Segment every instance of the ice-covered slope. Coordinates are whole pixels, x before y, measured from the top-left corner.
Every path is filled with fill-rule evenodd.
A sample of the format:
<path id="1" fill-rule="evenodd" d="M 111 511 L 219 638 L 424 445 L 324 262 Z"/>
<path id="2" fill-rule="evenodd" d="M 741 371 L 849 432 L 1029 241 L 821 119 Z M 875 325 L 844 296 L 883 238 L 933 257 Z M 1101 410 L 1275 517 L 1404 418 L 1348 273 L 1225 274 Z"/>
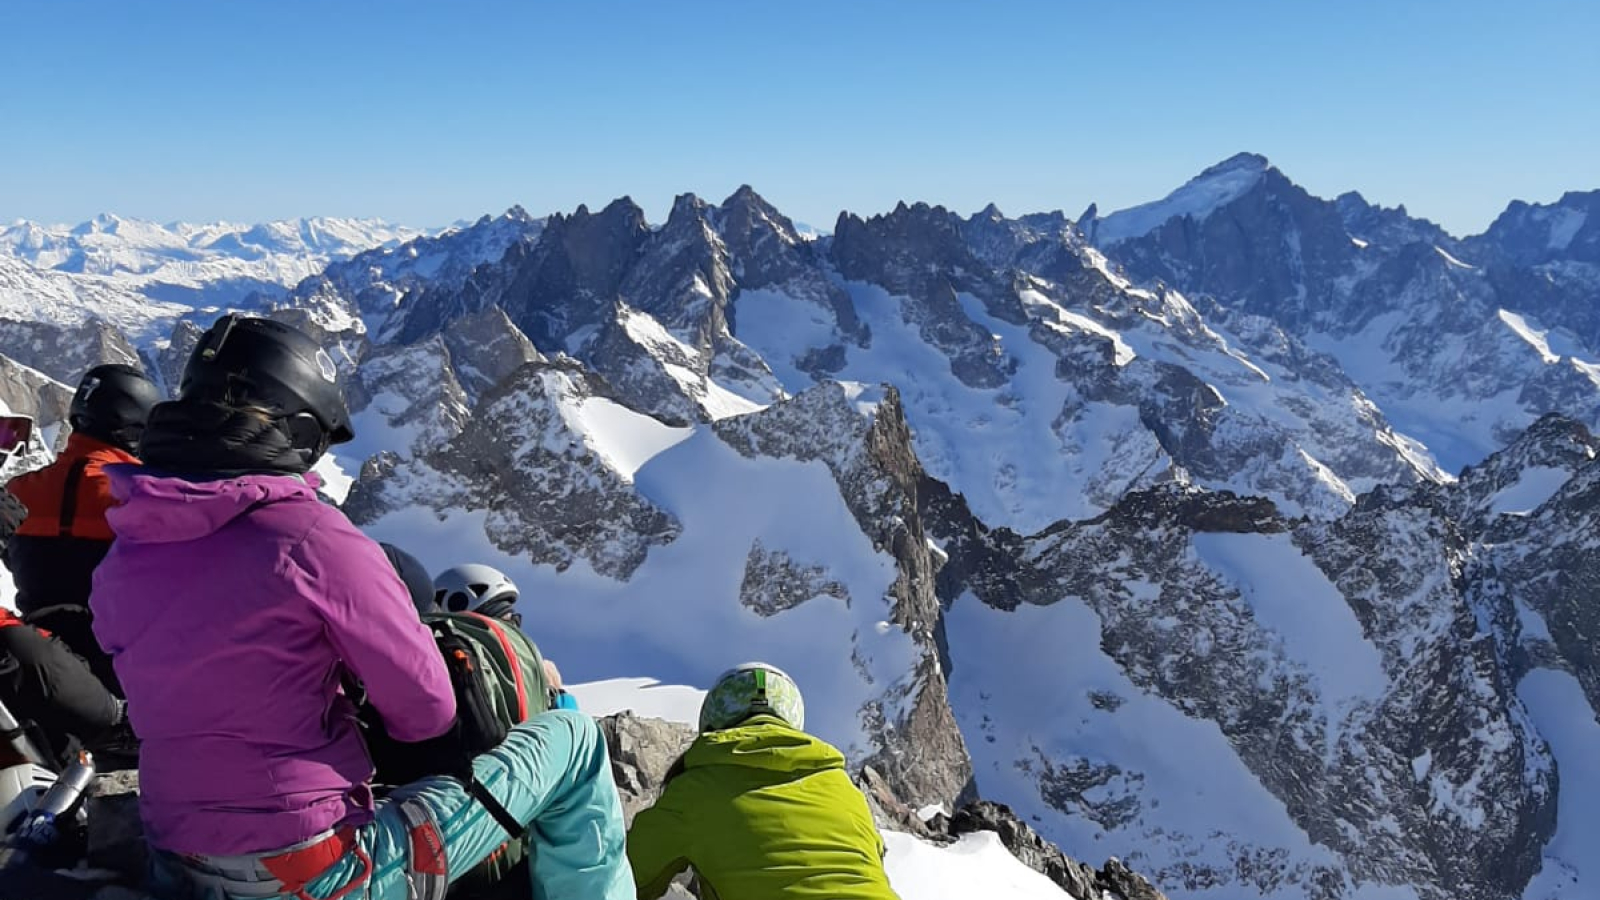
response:
<path id="1" fill-rule="evenodd" d="M 1023 539 L 963 524 L 959 503 L 945 502 L 932 530 L 950 556 L 940 583 L 954 604 L 946 624 L 953 664 L 952 700 L 972 748 L 978 791 L 1014 804 L 1071 852 L 1110 841 L 1139 845 L 1138 865 L 1175 895 L 1329 896 L 1516 897 L 1543 898 L 1588 889 L 1578 845 L 1595 833 L 1567 792 L 1588 783 L 1582 752 L 1600 704 L 1592 636 L 1600 632 L 1581 586 L 1591 577 L 1596 440 L 1578 423 L 1550 416 L 1455 484 L 1378 489 L 1336 520 L 1290 524 L 1261 502 L 1170 488 L 1127 497 L 1106 516 Z"/>
<path id="2" fill-rule="evenodd" d="M 1022 228 L 994 234 L 1003 224 L 979 217 L 963 222 L 943 210 L 918 205 L 868 220 L 842 219 L 832 246 L 871 344 L 844 348 L 840 376 L 900 385 L 923 460 L 931 473 L 962 493 L 984 522 L 1033 532 L 1060 518 L 1094 516 L 1127 490 L 1173 479 L 1270 495 L 1294 510 L 1324 516 L 1342 512 L 1358 491 L 1380 481 L 1437 477 L 1426 456 L 1391 431 L 1378 409 L 1325 361 L 1277 333 L 1250 345 L 1211 327 L 1183 295 L 1137 288 L 1119 276 L 1068 227 L 1055 232 Z M 812 340 L 805 323 L 818 321 L 813 306 L 760 292 L 741 299 L 740 336 L 770 360 L 794 359 Z"/>
<path id="3" fill-rule="evenodd" d="M 103 215 L 75 226 L 52 226 L 22 220 L 0 228 L 0 255 L 20 260 L 38 269 L 91 277 L 96 281 L 121 285 L 155 300 L 195 303 L 204 300 L 219 305 L 234 305 L 252 291 L 283 288 L 323 269 L 331 261 L 346 258 L 373 247 L 399 243 L 421 235 L 421 231 L 376 220 L 313 218 L 255 224 L 214 223 L 161 225 L 147 221 Z"/>
<path id="4" fill-rule="evenodd" d="M 153 356 L 170 340 L 176 322 L 186 317 L 208 321 L 224 308 L 266 309 L 287 289 L 338 261 L 373 247 L 396 244 L 423 234 L 418 230 L 370 220 L 316 218 L 251 225 L 223 223 L 167 225 L 103 215 L 77 226 L 47 226 L 22 220 L 0 228 L 0 320 L 16 320 L 36 326 L 76 327 L 94 319 L 116 328 L 138 350 Z M 359 318 L 306 306 L 313 320 L 324 330 L 342 331 L 359 326 Z"/>
<path id="5" fill-rule="evenodd" d="M 1138 280 L 1158 280 L 1231 312 L 1263 317 L 1300 341 L 1330 356 L 1402 433 L 1425 444 L 1448 472 L 1479 461 L 1545 412 L 1558 411 L 1600 426 L 1600 313 L 1600 242 L 1598 193 L 1569 193 L 1549 207 L 1514 202 L 1485 235 L 1459 240 L 1401 210 L 1379 210 L 1352 193 L 1331 202 L 1312 196 L 1259 156 L 1240 155 L 1207 171 L 1166 200 L 1081 223 L 1098 245 Z"/>
<path id="6" fill-rule="evenodd" d="M 514 243 L 535 239 L 543 227 L 543 220 L 533 218 L 518 206 L 497 217 L 483 216 L 474 223 L 429 236 L 417 236 L 397 246 L 372 247 L 343 262 L 335 262 L 295 285 L 283 302 L 298 307 L 324 310 L 329 317 L 340 315 L 362 320 L 367 330 L 382 340 L 409 340 L 438 329 L 422 327 L 422 322 L 408 323 L 409 306 L 426 305 L 419 297 L 426 292 L 459 289 L 479 266 L 499 260 Z M 474 309 L 456 311 L 460 314 L 478 311 Z"/>
<path id="7" fill-rule="evenodd" d="M 1163 199 L 1117 212 L 1092 222 L 1091 239 L 1105 247 L 1125 240 L 1145 236 L 1172 218 L 1187 217 L 1201 223 L 1215 210 L 1232 202 L 1257 185 L 1270 164 L 1260 155 L 1242 153 L 1209 168 Z"/>
<path id="8" fill-rule="evenodd" d="M 526 365 L 481 401 L 459 435 L 434 452 L 368 467 L 346 507 L 371 532 L 410 547 L 433 568 L 474 560 L 501 566 L 521 585 L 536 630 L 574 678 L 646 675 L 700 685 L 743 659 L 766 658 L 786 668 L 828 701 L 810 711 L 816 729 L 857 760 L 874 759 L 923 803 L 949 803 L 966 785 L 967 757 L 947 709 L 935 642 L 930 550 L 924 540 L 892 463 L 908 450 L 895 401 L 822 386 L 797 400 L 714 427 L 669 426 L 607 397 L 605 386 L 571 360 Z"/>
<path id="9" fill-rule="evenodd" d="M 481 398 L 460 434 L 435 451 L 371 464 L 347 508 L 378 535 L 417 545 L 433 566 L 484 558 L 532 585 L 550 652 L 583 677 L 650 676 L 699 685 L 736 659 L 766 656 L 795 667 L 838 704 L 817 726 L 859 760 L 904 754 L 915 772 L 960 746 L 929 712 L 926 678 L 951 671 L 950 700 L 980 793 L 1011 803 L 1074 853 L 1126 855 L 1176 896 L 1389 897 L 1506 897 L 1536 872 L 1555 806 L 1551 757 L 1515 692 L 1516 676 L 1458 573 L 1475 551 L 1455 534 L 1473 521 L 1530 507 L 1581 459 L 1532 446 L 1508 452 L 1496 475 L 1471 473 L 1450 489 L 1424 482 L 1386 492 L 1324 522 L 1292 525 L 1269 504 L 1173 485 L 1120 498 L 1106 516 L 996 543 L 985 565 L 949 530 L 960 523 L 924 505 L 937 495 L 915 460 L 911 435 L 872 437 L 900 397 L 822 384 L 764 410 L 692 427 L 642 416 L 576 360 L 530 362 Z M 958 593 L 950 615 L 908 603 L 935 578 Z M 863 324 L 887 350 L 893 334 L 857 298 Z M 883 491 L 896 472 L 919 479 L 913 493 Z M 895 529 L 930 517 L 939 524 L 922 537 Z M 820 662 L 816 647 L 850 647 Z"/>
<path id="10" fill-rule="evenodd" d="M 151 299 L 133 286 L 110 279 L 80 276 L 36 268 L 25 261 L 0 255 L 0 318 L 35 324 L 79 325 L 91 319 L 103 320 L 134 341 L 152 338 L 164 330 L 167 322 L 188 310 L 181 304 Z"/>

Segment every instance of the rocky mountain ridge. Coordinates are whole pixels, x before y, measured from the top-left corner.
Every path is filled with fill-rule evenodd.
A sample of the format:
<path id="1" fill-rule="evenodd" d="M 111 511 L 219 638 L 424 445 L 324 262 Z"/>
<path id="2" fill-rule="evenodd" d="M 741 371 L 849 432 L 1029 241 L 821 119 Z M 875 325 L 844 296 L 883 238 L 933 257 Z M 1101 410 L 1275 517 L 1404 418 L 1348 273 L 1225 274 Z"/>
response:
<path id="1" fill-rule="evenodd" d="M 334 266 L 269 303 L 339 351 L 362 438 L 336 461 L 358 478 L 345 509 L 376 535 L 423 548 L 430 565 L 488 560 L 543 599 L 540 624 L 599 677 L 625 671 L 702 684 L 734 653 L 777 659 L 828 700 L 816 727 L 912 805 L 951 808 L 974 795 L 1007 803 L 1039 833 L 1078 854 L 1106 847 L 1178 897 L 1220 891 L 1276 897 L 1552 898 L 1593 878 L 1584 860 L 1583 770 L 1572 735 L 1600 706 L 1589 575 L 1597 400 L 1589 194 L 1511 210 L 1485 235 L 1464 239 L 1350 193 L 1330 202 L 1310 196 L 1261 157 L 1224 161 L 1163 201 L 1115 214 L 1006 216 L 993 207 L 967 218 L 922 203 L 867 217 L 843 214 L 831 236 L 810 240 L 748 187 L 715 206 L 685 194 L 658 228 L 629 199 L 536 221 L 520 211 Z M 7 404 L 37 404 L 81 360 L 135 349 L 173 379 L 196 327 L 182 318 L 166 344 L 95 323 L 97 312 L 68 325 L 0 324 L 48 374 Z"/>

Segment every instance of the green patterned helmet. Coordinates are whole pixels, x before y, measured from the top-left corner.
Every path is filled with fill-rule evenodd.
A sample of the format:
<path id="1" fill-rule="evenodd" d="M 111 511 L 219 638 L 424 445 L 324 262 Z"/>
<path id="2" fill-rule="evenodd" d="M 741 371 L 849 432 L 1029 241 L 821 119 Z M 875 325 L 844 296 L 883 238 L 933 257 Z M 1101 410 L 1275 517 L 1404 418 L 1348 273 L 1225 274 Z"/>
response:
<path id="1" fill-rule="evenodd" d="M 751 661 L 722 673 L 706 695 L 700 711 L 699 728 L 702 733 L 733 727 L 756 715 L 770 715 L 778 717 L 795 729 L 804 729 L 804 704 L 799 688 L 789 676 L 775 666 Z"/>

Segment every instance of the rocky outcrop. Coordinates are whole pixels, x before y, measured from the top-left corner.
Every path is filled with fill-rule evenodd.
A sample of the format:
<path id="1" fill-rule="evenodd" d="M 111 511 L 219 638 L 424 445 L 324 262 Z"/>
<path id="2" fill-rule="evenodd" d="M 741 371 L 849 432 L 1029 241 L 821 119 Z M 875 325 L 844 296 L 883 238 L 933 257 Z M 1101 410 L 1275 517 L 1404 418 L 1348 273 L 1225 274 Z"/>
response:
<path id="1" fill-rule="evenodd" d="M 1006 806 L 988 801 L 976 801 L 958 810 L 948 821 L 949 834 L 958 836 L 979 831 L 993 831 L 1019 861 L 1050 878 L 1076 900 L 1165 900 L 1165 896 L 1143 877 L 1132 871 L 1118 859 L 1112 858 L 1099 870 L 1073 860 L 1040 836 Z"/>
<path id="2" fill-rule="evenodd" d="M 829 252 L 840 274 L 847 279 L 875 284 L 904 299 L 902 315 L 919 329 L 923 339 L 949 357 L 951 372 L 971 387 L 990 388 L 1004 384 L 1016 370 L 1016 362 L 1007 355 L 987 329 L 972 321 L 962 308 L 957 293 L 968 293 L 980 299 L 994 316 L 1017 324 L 1026 320 L 1020 301 L 1009 287 L 975 256 L 962 237 L 960 219 L 941 207 L 899 204 L 891 214 L 862 219 L 844 212 L 838 220 Z"/>
<path id="3" fill-rule="evenodd" d="M 182 374 L 187 363 L 205 329 L 188 319 L 180 319 L 174 323 L 169 339 L 160 348 L 146 353 L 149 364 L 146 368 L 166 389 L 170 395 L 176 395 L 181 383 Z"/>
<path id="4" fill-rule="evenodd" d="M 654 804 L 664 786 L 667 775 L 696 737 L 696 729 L 684 724 L 637 716 L 629 711 L 601 717 L 599 721 L 611 758 L 613 775 L 621 799 L 625 822 L 630 825 L 638 812 Z"/>
<path id="5" fill-rule="evenodd" d="M 850 396 L 840 384 L 822 384 L 789 401 L 754 414 L 717 422 L 713 427 L 721 438 L 744 455 L 820 461 L 828 466 L 859 525 L 878 550 L 889 553 L 897 562 L 898 575 L 890 590 L 890 619 L 912 636 L 921 652 L 912 679 L 883 699 L 878 709 L 863 713 L 883 720 L 873 729 L 881 748 L 868 762 L 881 771 L 897 793 L 920 804 L 952 804 L 971 795 L 971 763 L 948 703 L 945 676 L 949 664 L 942 654 L 942 614 L 935 588 L 936 564 L 917 509 L 917 487 L 923 475 L 896 391 L 888 387 L 877 397 Z"/>
<path id="6" fill-rule="evenodd" d="M 37 900 L 43 896 L 71 900 L 149 900 L 131 887 L 142 883 L 145 872 L 146 847 L 138 811 L 138 772 L 129 770 L 99 777 L 89 796 L 88 871 L 74 877 L 46 871 L 9 872 L 0 887 L 0 900 Z M 905 830 L 940 843 L 979 830 L 994 831 L 1020 861 L 1062 885 L 1075 900 L 1164 900 L 1164 896 L 1113 858 L 1098 872 L 1063 855 L 1003 806 L 980 800 L 960 809 L 953 818 L 936 817 L 937 829 L 929 829 L 912 815 Z M 692 727 L 624 712 L 597 719 L 611 758 L 611 765 L 626 824 L 659 797 L 668 773 L 696 736 Z M 907 810 L 869 770 L 867 776 L 875 804 L 882 801 Z M 694 897 L 691 878 L 685 877 L 675 884 L 668 897 Z"/>
<path id="7" fill-rule="evenodd" d="M 564 571 L 581 557 L 599 574 L 625 580 L 643 561 L 650 547 L 674 541 L 681 529 L 676 521 L 636 492 L 631 483 L 590 445 L 588 436 L 567 423 L 566 412 L 608 392 L 605 385 L 568 358 L 527 364 L 483 397 L 457 436 L 406 465 L 391 456 L 364 470 L 344 508 L 356 523 L 371 522 L 391 511 L 413 507 L 488 510 L 484 526 L 488 539 L 502 550 Z"/>
<path id="8" fill-rule="evenodd" d="M 712 223 L 729 253 L 731 269 L 739 290 L 769 290 L 814 303 L 832 313 L 839 339 L 862 346 L 870 337 L 859 319 L 848 294 L 824 274 L 817 242 L 803 239 L 790 220 L 745 184 L 712 212 Z"/>
<path id="9" fill-rule="evenodd" d="M 406 446 L 389 446 L 388 451 L 403 456 L 430 452 L 445 445 L 464 429 L 469 415 L 469 398 L 455 375 L 452 356 L 442 338 L 435 337 L 414 345 L 391 345 L 380 347 L 368 355 L 346 387 L 350 410 L 355 415 L 370 412 L 380 416 L 395 433 L 410 438 Z"/>
<path id="10" fill-rule="evenodd" d="M 102 320 L 91 318 L 75 324 L 18 321 L 0 318 L 0 346 L 7 357 L 66 385 L 75 386 L 88 369 L 105 362 L 140 366 L 139 355 L 120 330 Z"/>
<path id="11" fill-rule="evenodd" d="M 1489 548 L 1478 560 L 1479 589 L 1485 597 L 1508 605 L 1501 617 L 1514 627 L 1513 644 L 1536 654 L 1541 647 L 1555 650 L 1540 654 L 1542 664 L 1571 672 L 1600 719 L 1600 606 L 1594 602 L 1600 579 L 1600 560 L 1594 552 L 1593 537 L 1600 526 L 1600 464 L 1589 460 L 1532 509 L 1511 509 L 1497 518 L 1486 539 Z M 1575 430 L 1572 423 L 1553 420 L 1541 424 L 1563 454 L 1586 452 L 1588 434 Z"/>
<path id="12" fill-rule="evenodd" d="M 1163 894 L 1114 858 L 1098 871 L 1063 854 L 1003 805 L 979 799 L 966 804 L 949 817 L 939 814 L 925 822 L 895 794 L 884 778 L 869 764 L 856 776 L 881 829 L 905 832 L 931 842 L 944 843 L 977 831 L 993 831 L 1019 861 L 1060 885 L 1075 900 L 1166 900 Z M 660 794 L 666 774 L 696 736 L 691 727 L 622 713 L 599 720 L 612 756 L 612 769 L 623 804 L 625 818 L 630 822 L 638 810 L 650 806 Z"/>
<path id="13" fill-rule="evenodd" d="M 829 576 L 829 570 L 823 565 L 801 563 L 793 559 L 787 551 L 767 550 L 758 539 L 751 547 L 740 589 L 740 603 L 763 617 L 770 617 L 819 596 L 828 596 L 849 604 L 850 598 L 847 586 Z"/>
<path id="14" fill-rule="evenodd" d="M 1555 772 L 1548 745 L 1530 727 L 1516 694 L 1516 673 L 1503 661 L 1501 646 L 1468 587 L 1472 545 L 1446 513 L 1437 487 L 1374 491 L 1337 523 L 1311 523 L 1296 530 L 1296 542 L 1338 588 L 1379 653 L 1388 685 L 1352 739 L 1344 760 L 1330 773 L 1341 795 L 1321 812 L 1306 811 L 1309 832 L 1340 848 L 1359 875 L 1397 882 L 1406 872 L 1429 872 L 1427 893 L 1439 896 L 1493 898 L 1515 896 L 1540 867 L 1543 846 L 1555 829 Z M 1352 822 L 1364 822 L 1362 839 L 1346 844 L 1335 835 Z M 1354 806 L 1383 811 L 1382 818 L 1346 815 Z M 1429 833 L 1426 843 L 1410 836 Z"/>
<path id="15" fill-rule="evenodd" d="M 1532 204 L 1515 200 L 1498 216 L 1485 233 L 1464 242 L 1467 254 L 1511 266 L 1530 268 L 1560 262 L 1600 265 L 1600 189 L 1584 192 L 1566 192 L 1555 204 Z"/>
<path id="16" fill-rule="evenodd" d="M 45 437 L 39 429 L 63 426 L 63 435 L 71 428 L 66 422 L 73 394 L 72 388 L 16 361 L 4 355 L 0 355 L 0 404 L 9 414 L 30 416 L 34 421 L 35 435 L 32 442 L 43 452 Z"/>
<path id="17" fill-rule="evenodd" d="M 475 402 L 491 389 L 527 363 L 541 361 L 545 358 L 499 307 L 491 307 L 455 320 L 443 329 L 442 335 L 456 379 L 471 402 Z"/>

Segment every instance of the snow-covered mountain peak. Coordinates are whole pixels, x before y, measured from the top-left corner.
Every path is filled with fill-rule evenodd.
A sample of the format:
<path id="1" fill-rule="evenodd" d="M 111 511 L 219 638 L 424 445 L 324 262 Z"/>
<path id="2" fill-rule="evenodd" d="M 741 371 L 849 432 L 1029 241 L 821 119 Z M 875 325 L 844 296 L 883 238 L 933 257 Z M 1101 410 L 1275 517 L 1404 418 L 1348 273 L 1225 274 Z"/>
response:
<path id="1" fill-rule="evenodd" d="M 1189 217 L 1201 222 L 1215 210 L 1233 201 L 1260 184 L 1271 166 L 1267 158 L 1251 153 L 1240 153 L 1209 168 L 1163 199 L 1110 214 L 1092 223 L 1082 223 L 1099 246 L 1109 246 L 1125 240 L 1144 236 L 1172 218 Z"/>
<path id="2" fill-rule="evenodd" d="M 382 220 L 316 217 L 251 224 L 220 222 L 197 224 L 175 222 L 167 225 L 104 213 L 73 227 L 46 225 L 22 220 L 0 230 L 0 248 L 41 268 L 109 276 L 143 276 L 155 278 L 181 271 L 181 264 L 215 263 L 233 257 L 301 256 L 323 263 L 381 245 L 394 245 L 422 234 L 422 230 L 392 225 Z"/>

